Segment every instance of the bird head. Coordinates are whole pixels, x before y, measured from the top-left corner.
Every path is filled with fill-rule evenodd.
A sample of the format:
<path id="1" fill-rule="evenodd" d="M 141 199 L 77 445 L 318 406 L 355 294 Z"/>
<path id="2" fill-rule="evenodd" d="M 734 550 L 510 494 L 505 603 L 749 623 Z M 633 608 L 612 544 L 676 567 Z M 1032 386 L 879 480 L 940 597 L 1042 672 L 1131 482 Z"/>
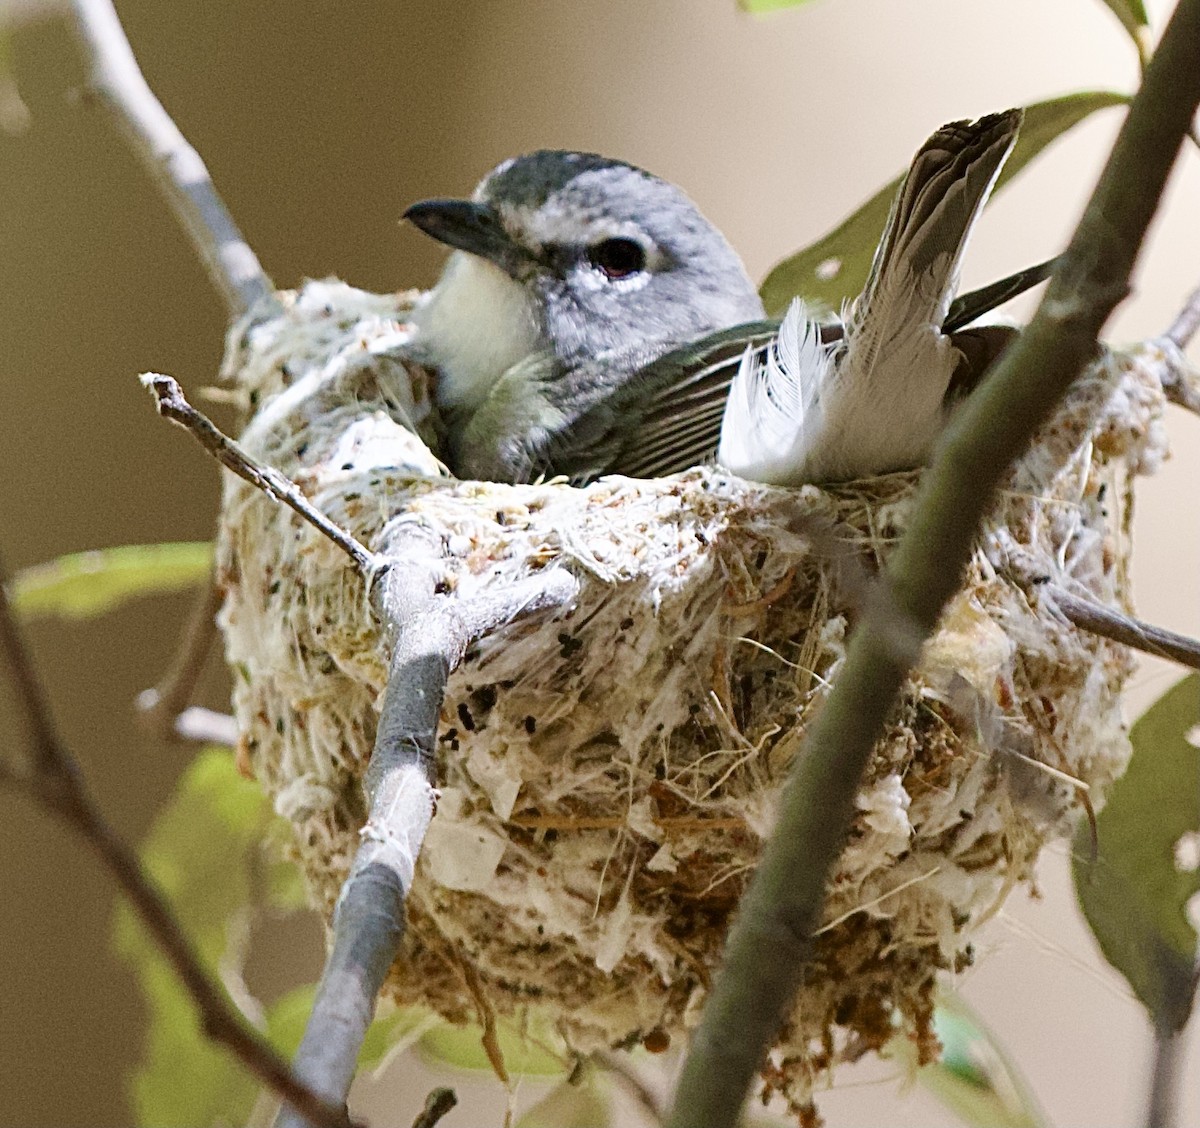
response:
<path id="1" fill-rule="evenodd" d="M 678 187 L 626 163 L 592 154 L 544 149 L 503 163 L 481 182 L 471 199 L 433 199 L 411 205 L 404 217 L 455 252 L 417 320 L 430 358 L 441 374 L 437 396 L 443 404 L 473 406 L 508 368 L 536 351 L 551 351 L 567 372 L 593 360 L 627 375 L 672 347 L 711 331 L 763 316 L 762 306 L 741 262 L 725 238 Z"/>

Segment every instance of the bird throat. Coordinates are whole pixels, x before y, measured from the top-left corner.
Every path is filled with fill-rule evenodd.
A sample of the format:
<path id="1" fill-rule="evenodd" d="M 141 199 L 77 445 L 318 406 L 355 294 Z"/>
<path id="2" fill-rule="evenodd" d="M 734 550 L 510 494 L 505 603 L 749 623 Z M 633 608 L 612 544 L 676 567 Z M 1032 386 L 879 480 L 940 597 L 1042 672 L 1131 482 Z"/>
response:
<path id="1" fill-rule="evenodd" d="M 436 397 L 440 407 L 471 412 L 483 401 L 506 370 L 544 347 L 541 321 L 535 304 L 526 288 L 490 262 L 464 252 L 453 253 L 439 281 L 412 316 L 418 332 L 417 344 L 429 365 L 438 371 Z"/>

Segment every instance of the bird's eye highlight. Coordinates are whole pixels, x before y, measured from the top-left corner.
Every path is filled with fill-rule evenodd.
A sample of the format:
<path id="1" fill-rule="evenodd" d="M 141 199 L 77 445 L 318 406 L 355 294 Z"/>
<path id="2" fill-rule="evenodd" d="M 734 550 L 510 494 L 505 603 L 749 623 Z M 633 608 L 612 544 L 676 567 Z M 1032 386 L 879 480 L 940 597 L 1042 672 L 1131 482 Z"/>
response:
<path id="1" fill-rule="evenodd" d="M 625 278 L 643 271 L 646 265 L 646 253 L 643 247 L 636 241 L 624 238 L 610 238 L 593 245 L 589 251 L 589 261 L 609 279 L 614 280 Z"/>

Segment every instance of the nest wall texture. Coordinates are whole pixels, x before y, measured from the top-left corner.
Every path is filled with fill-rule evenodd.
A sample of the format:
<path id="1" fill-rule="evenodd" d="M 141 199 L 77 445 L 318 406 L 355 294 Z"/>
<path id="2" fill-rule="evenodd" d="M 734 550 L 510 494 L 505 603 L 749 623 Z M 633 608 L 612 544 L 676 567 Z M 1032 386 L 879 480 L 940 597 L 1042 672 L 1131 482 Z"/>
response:
<path id="1" fill-rule="evenodd" d="M 390 521 L 416 518 L 442 534 L 444 584 L 461 598 L 549 567 L 567 567 L 582 581 L 576 605 L 554 620 L 511 627 L 476 647 L 450 681 L 439 740 L 441 796 L 411 891 L 406 945 L 386 988 L 397 1001 L 425 1003 L 455 1022 L 539 1010 L 577 1052 L 643 1041 L 657 1049 L 695 1024 L 740 896 L 772 826 L 786 770 L 839 668 L 865 585 L 907 523 L 918 474 L 898 474 L 831 489 L 774 490 L 704 468 L 663 480 L 604 479 L 582 490 L 558 483 L 519 487 L 450 480 L 414 432 L 429 423 L 419 384 L 404 364 L 406 296 L 374 296 L 329 281 L 286 296 L 286 313 L 231 336 L 226 371 L 254 414 L 243 440 L 252 452 L 294 478 L 317 506 L 371 547 L 387 551 Z M 833 879 L 813 971 L 764 1076 L 803 1112 L 817 1074 L 842 1056 L 881 1046 L 900 1027 L 932 1055 L 932 990 L 937 975 L 970 962 L 969 935 L 1032 870 L 1039 850 L 1121 771 L 1129 752 L 1119 704 L 1131 660 L 1121 647 L 1074 631 L 1027 582 L 1045 577 L 1110 604 L 1126 604 L 1131 480 L 1163 457 L 1162 398 L 1151 352 L 1113 358 L 1096 367 L 1012 478 L 939 632 L 929 643 L 869 768 L 851 837 Z M 295 830 L 295 849 L 316 902 L 330 912 L 365 818 L 361 788 L 387 669 L 387 654 L 360 582 L 338 550 L 283 508 L 229 478 L 219 547 L 224 627 L 244 748 L 256 775 Z M 1027 581 L 1023 589 L 1007 573 L 1016 561 Z"/>

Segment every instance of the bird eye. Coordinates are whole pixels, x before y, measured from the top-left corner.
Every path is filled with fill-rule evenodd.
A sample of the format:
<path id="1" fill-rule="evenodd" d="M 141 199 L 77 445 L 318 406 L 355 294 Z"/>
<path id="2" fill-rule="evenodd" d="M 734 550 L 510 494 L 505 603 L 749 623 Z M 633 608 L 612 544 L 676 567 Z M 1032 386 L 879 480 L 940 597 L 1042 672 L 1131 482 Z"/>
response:
<path id="1" fill-rule="evenodd" d="M 623 238 L 610 238 L 593 245 L 589 251 L 589 261 L 611 280 L 621 279 L 643 271 L 646 265 L 646 253 L 642 246 L 634 240 Z"/>

